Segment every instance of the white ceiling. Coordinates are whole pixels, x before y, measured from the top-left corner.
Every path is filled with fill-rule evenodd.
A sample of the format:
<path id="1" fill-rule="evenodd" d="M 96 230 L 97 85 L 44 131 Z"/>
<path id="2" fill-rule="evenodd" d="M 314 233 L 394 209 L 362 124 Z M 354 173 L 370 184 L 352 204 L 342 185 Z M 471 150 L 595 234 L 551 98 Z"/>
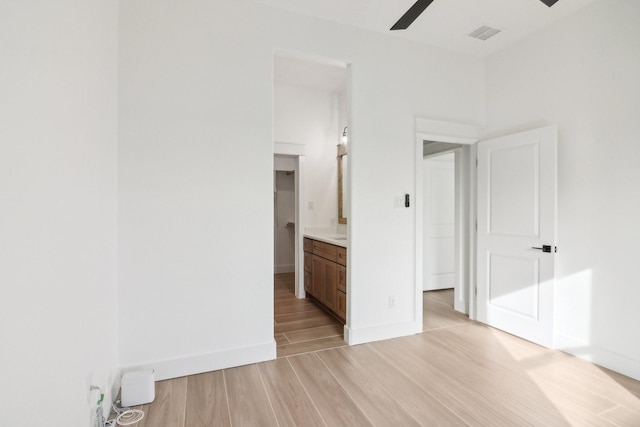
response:
<path id="1" fill-rule="evenodd" d="M 435 0 L 406 31 L 389 31 L 390 27 L 411 7 L 416 0 L 254 0 L 264 4 L 316 17 L 407 39 L 475 55 L 483 56 L 496 52 L 537 31 L 557 20 L 573 13 L 592 2 L 605 0 L 559 0 L 551 9 L 538 0 Z M 486 41 L 478 40 L 467 36 L 482 24 L 502 30 L 499 34 Z"/>

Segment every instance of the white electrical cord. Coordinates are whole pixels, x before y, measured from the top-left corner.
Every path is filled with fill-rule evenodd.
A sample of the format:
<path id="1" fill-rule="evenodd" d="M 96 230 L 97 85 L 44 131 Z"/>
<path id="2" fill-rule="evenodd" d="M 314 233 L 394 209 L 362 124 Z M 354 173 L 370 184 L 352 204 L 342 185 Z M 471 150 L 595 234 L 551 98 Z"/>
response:
<path id="1" fill-rule="evenodd" d="M 118 407 L 115 401 L 112 407 L 112 412 L 118 414 L 115 419 L 112 419 L 106 423 L 108 427 L 112 427 L 116 425 L 126 426 L 128 425 L 132 425 L 143 419 L 145 413 L 141 410 L 136 409 L 122 408 Z"/>
<path id="2" fill-rule="evenodd" d="M 135 409 L 128 409 L 121 413 L 116 417 L 116 421 L 117 425 L 121 425 L 123 426 L 130 425 L 134 424 L 143 419 L 145 413 L 141 410 Z"/>

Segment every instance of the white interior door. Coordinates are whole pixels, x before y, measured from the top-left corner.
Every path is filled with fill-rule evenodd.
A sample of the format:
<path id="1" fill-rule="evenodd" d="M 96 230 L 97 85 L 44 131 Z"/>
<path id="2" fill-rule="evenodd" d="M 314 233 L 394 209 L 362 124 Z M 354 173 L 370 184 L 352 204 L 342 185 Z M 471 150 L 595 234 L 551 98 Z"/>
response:
<path id="1" fill-rule="evenodd" d="M 453 288 L 455 284 L 455 154 L 451 153 L 433 157 L 424 158 L 423 166 L 423 190 L 424 194 L 423 217 L 424 222 L 423 231 L 423 264 L 424 268 L 423 281 L 423 291 Z"/>
<path id="2" fill-rule="evenodd" d="M 479 321 L 548 347 L 553 347 L 554 260 L 556 242 L 557 130 L 555 125 L 484 141 L 478 143 L 477 196 L 478 221 L 477 240 L 477 316 Z M 552 251 L 546 253 L 539 249 L 547 244 Z"/>

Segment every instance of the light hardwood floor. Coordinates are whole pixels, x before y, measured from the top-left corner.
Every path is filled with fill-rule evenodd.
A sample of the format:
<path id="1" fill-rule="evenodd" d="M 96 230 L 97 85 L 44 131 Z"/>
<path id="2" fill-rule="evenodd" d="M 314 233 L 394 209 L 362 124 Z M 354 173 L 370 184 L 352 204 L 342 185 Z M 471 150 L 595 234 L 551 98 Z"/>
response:
<path id="1" fill-rule="evenodd" d="M 640 382 L 591 364 L 558 351 L 549 350 L 467 319 L 452 310 L 452 292 L 438 291 L 424 294 L 424 333 L 413 336 L 355 346 L 347 346 L 283 357 L 272 361 L 160 382 L 156 383 L 156 401 L 142 407 L 146 415 L 137 427 L 230 426 L 496 426 L 640 426 Z"/>
<path id="2" fill-rule="evenodd" d="M 274 330 L 277 347 L 277 356 L 281 357 L 339 347 L 347 345 L 343 339 L 343 325 L 319 306 L 307 299 L 298 299 L 295 295 L 295 278 L 293 273 L 275 274 L 274 281 Z"/>

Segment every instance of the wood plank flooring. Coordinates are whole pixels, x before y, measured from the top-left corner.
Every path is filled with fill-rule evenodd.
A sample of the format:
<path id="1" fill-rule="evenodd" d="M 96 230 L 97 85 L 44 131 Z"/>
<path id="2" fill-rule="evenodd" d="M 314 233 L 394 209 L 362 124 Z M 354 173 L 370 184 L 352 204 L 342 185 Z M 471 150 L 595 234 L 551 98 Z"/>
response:
<path id="1" fill-rule="evenodd" d="M 343 339 L 343 325 L 337 320 L 310 300 L 296 298 L 294 289 L 295 283 L 294 273 L 274 274 L 274 329 L 277 346 L 277 356 L 282 357 L 344 346 L 346 345 Z"/>
<path id="2" fill-rule="evenodd" d="M 555 350 L 547 349 L 467 319 L 452 310 L 453 294 L 449 291 L 437 291 L 424 294 L 424 333 L 412 336 L 355 346 L 343 346 L 317 351 L 306 351 L 267 362 L 160 382 L 156 382 L 156 401 L 142 407 L 146 414 L 137 427 L 250 426 L 501 426 L 640 426 L 640 382 Z M 293 331 L 286 324 L 299 321 L 284 317 L 277 324 L 279 339 L 286 347 Z M 276 317 L 312 309 L 301 306 L 283 306 L 277 310 Z M 315 334 L 301 329 L 295 339 L 314 341 Z M 331 328 L 329 324 L 307 328 Z"/>

